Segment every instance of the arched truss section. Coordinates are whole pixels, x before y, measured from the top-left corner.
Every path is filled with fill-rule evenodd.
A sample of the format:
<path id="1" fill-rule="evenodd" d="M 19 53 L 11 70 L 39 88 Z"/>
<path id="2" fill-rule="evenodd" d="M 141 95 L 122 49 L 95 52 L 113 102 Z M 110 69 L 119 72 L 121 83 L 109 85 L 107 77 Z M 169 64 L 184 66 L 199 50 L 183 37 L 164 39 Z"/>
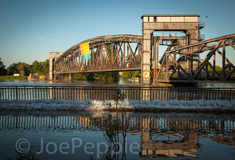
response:
<path id="1" fill-rule="evenodd" d="M 213 82 L 234 82 L 235 78 L 235 67 L 233 63 L 226 57 L 226 47 L 232 47 L 235 51 L 235 33 L 230 35 L 224 36 L 196 43 L 189 45 L 166 51 L 159 69 L 155 82 L 204 82 L 208 81 Z M 216 69 L 216 56 L 221 56 L 222 60 L 222 66 L 220 70 Z M 207 54 L 201 62 L 199 59 L 193 59 L 203 52 L 206 52 Z M 185 58 L 187 62 L 186 67 L 183 67 L 180 63 L 182 60 L 182 58 Z"/>
<path id="2" fill-rule="evenodd" d="M 115 71 L 128 70 L 141 70 L 141 53 L 142 35 L 114 35 L 112 36 L 103 36 L 86 40 L 73 46 L 66 51 L 59 57 L 58 57 L 54 63 L 55 72 L 58 74 L 61 73 L 68 73 L 91 72 Z M 79 45 L 87 42 L 89 42 L 91 56 L 91 60 L 82 60 L 81 54 Z"/>

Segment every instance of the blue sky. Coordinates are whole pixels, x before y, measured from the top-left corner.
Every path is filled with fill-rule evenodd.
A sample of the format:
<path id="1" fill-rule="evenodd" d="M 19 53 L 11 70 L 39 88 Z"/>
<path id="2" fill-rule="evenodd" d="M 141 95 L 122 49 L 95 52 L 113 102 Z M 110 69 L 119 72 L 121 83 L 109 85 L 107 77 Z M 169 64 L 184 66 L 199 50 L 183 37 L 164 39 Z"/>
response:
<path id="1" fill-rule="evenodd" d="M 11 63 L 24 62 L 31 64 L 34 60 L 43 61 L 49 58 L 49 51 L 64 51 L 76 44 L 84 40 L 104 35 L 131 34 L 142 35 L 142 29 L 141 15 L 146 14 L 200 14 L 199 21 L 203 21 L 205 16 L 209 16 L 206 20 L 206 27 L 200 31 L 208 39 L 235 33 L 235 22 L 234 18 L 235 12 L 234 8 L 235 4 L 235 0 L 186 0 L 169 0 L 165 1 L 161 0 L 112 0 L 80 0 L 0 0 L 0 56 L 7 68 Z M 228 55 L 232 63 L 235 58 L 234 51 L 229 50 Z"/>

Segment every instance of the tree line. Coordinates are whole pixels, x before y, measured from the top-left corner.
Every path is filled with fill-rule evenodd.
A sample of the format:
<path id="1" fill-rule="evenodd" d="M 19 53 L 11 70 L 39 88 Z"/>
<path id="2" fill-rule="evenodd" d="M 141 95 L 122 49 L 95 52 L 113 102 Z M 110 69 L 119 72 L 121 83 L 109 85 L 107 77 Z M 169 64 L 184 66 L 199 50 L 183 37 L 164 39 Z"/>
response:
<path id="1" fill-rule="evenodd" d="M 31 73 L 32 74 L 34 73 L 43 74 L 45 75 L 49 73 L 49 61 L 47 58 L 46 60 L 42 62 L 34 61 L 31 65 L 23 62 L 14 63 L 10 65 L 10 66 L 6 68 L 4 64 L 1 60 L 1 57 L 0 60 L 0 75 L 3 76 L 7 75 L 20 74 L 20 76 L 27 76 Z M 110 82 L 117 81 L 119 77 L 119 73 L 117 72 L 103 72 L 101 73 L 85 73 L 73 74 L 73 79 L 82 80 L 93 80 L 97 79 L 101 81 Z"/>
<path id="2" fill-rule="evenodd" d="M 32 74 L 34 73 L 43 74 L 45 75 L 49 73 L 49 61 L 47 58 L 46 60 L 42 62 L 34 61 L 31 65 L 24 62 L 13 63 L 8 67 L 6 68 L 0 57 L 0 75 L 7 75 L 20 74 L 20 76 L 27 76 L 31 73 Z"/>

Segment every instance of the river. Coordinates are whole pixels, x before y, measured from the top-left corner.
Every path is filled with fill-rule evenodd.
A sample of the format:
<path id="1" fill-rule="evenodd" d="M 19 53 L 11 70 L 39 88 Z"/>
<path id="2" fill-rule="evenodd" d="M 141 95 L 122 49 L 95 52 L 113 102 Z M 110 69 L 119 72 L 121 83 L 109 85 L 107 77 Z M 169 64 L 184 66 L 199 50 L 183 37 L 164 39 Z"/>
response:
<path id="1" fill-rule="evenodd" d="M 72 86 L 70 85 L 79 86 L 89 86 L 94 85 L 98 86 L 107 85 L 113 86 L 118 84 L 119 85 L 140 85 L 139 81 L 125 80 L 121 79 L 117 82 L 119 83 L 102 82 L 95 80 L 88 80 L 84 81 L 80 80 L 66 81 L 48 81 L 30 80 L 12 80 L 8 79 L 10 80 L 0 80 L 0 86 Z"/>
<path id="2" fill-rule="evenodd" d="M 120 132 L 117 144 L 120 148 L 113 155 L 113 159 L 143 159 L 150 158 L 167 159 L 165 158 L 182 160 L 191 159 L 211 159 L 215 160 L 228 159 L 235 159 L 235 119 L 234 115 L 226 115 L 222 114 L 216 115 L 212 114 L 174 113 L 145 113 L 119 112 L 120 122 Z M 96 112 L 42 111 L 2 111 L 0 114 L 0 159 L 4 159 L 8 157 L 15 159 L 17 155 L 16 149 L 21 152 L 31 148 L 33 153 L 37 152 L 36 156 L 39 160 L 46 159 L 84 159 L 91 160 L 90 155 L 95 159 L 109 159 L 111 143 L 105 138 L 105 132 L 102 131 L 105 126 L 105 117 L 107 113 L 102 111 Z M 115 112 L 112 117 L 116 117 Z"/>
<path id="3" fill-rule="evenodd" d="M 140 81 L 134 80 L 136 81 L 130 80 L 121 79 L 116 83 L 102 82 L 95 80 L 90 80 L 82 81 L 78 80 L 70 81 L 47 81 L 29 80 L 0 80 L 0 86 L 72 86 L 70 85 L 79 86 L 115 86 L 117 85 L 126 87 L 125 86 L 131 87 L 132 86 L 139 86 L 141 87 Z M 234 83 L 230 84 L 232 83 L 203 83 L 201 84 L 200 84 L 196 87 L 205 88 L 235 88 L 235 84 Z M 169 86 L 171 85 L 167 84 L 162 83 L 157 86 Z"/>
<path id="4" fill-rule="evenodd" d="M 22 152 L 28 151 L 24 154 L 28 155 L 31 147 L 33 153 L 37 151 L 36 157 L 40 159 L 85 159 L 90 160 L 92 155 L 92 159 L 109 159 L 111 155 L 115 159 L 141 159 L 152 158 L 165 159 L 167 158 L 180 160 L 185 159 L 211 159 L 215 160 L 228 159 L 235 159 L 235 115 L 228 113 L 224 114 L 220 113 L 187 113 L 161 112 L 157 113 L 147 112 L 112 112 L 112 116 L 115 120 L 119 116 L 120 131 L 119 138 L 117 142 L 119 149 L 112 153 L 112 146 L 108 139 L 103 127 L 107 127 L 105 119 L 107 118 L 108 113 L 103 111 L 63 111 L 47 110 L 43 111 L 37 110 L 33 111 L 19 110 L 0 110 L 0 159 L 6 159 L 6 157 L 15 159 L 19 156 L 15 150 Z M 116 83 L 103 83 L 96 81 L 75 81 L 71 82 L 61 81 L 55 81 L 51 82 L 47 81 L 8 80 L 7 80 L 0 80 L 0 86 L 3 88 L 7 86 L 19 86 L 19 88 L 25 88 L 21 86 L 37 86 L 41 87 L 54 86 L 108 86 L 116 86 Z M 234 84 L 203 84 L 198 87 L 205 88 L 235 88 Z M 141 86 L 138 81 L 122 80 L 118 82 L 118 86 Z M 20 89 L 17 93 L 21 93 Z M 183 90 L 184 94 L 187 91 Z"/>

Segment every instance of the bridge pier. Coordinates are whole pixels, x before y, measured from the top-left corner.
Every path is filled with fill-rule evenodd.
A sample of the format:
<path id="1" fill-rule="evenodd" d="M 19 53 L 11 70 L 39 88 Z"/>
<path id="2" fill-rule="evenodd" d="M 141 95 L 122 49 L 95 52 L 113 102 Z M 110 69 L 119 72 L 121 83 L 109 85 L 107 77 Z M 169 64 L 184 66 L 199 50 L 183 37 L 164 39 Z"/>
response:
<path id="1" fill-rule="evenodd" d="M 53 76 L 54 78 L 54 60 L 60 56 L 60 55 L 64 53 L 62 52 L 49 52 L 49 79 L 50 81 L 54 79 Z"/>
<path id="2" fill-rule="evenodd" d="M 70 72 L 68 75 L 68 81 L 71 81 L 72 79 L 72 74 Z"/>
<path id="3" fill-rule="evenodd" d="M 151 84 L 150 83 L 150 74 L 151 70 L 150 68 L 151 62 L 150 60 L 151 56 L 150 52 L 151 48 L 151 43 L 153 32 L 153 30 L 146 29 L 149 28 L 149 24 L 145 22 L 149 22 L 149 17 L 143 17 L 142 20 L 142 53 L 141 70 L 141 78 L 142 84 L 147 85 Z"/>

